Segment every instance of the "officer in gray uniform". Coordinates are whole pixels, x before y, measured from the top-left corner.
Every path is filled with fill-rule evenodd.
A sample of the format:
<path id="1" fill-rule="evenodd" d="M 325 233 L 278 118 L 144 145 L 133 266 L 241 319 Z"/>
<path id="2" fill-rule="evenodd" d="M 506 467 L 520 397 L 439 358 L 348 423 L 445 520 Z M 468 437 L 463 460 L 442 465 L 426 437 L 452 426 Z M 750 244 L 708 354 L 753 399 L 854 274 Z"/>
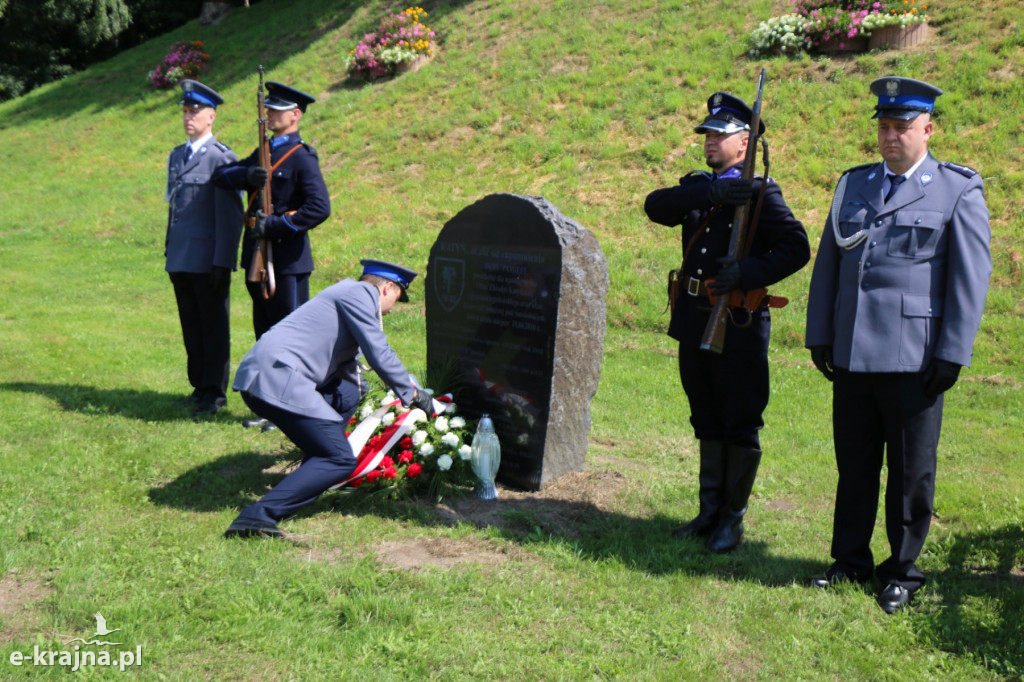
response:
<path id="1" fill-rule="evenodd" d="M 189 141 L 169 152 L 166 197 L 169 204 L 168 222 L 165 243 L 166 269 L 174 288 L 187 358 L 187 375 L 194 392 L 176 404 L 191 405 L 193 416 L 215 413 L 225 405 L 230 359 L 229 313 L 230 277 L 235 265 L 243 223 L 243 208 L 240 192 L 214 186 L 210 177 L 217 167 L 237 161 L 237 156 L 226 146 L 214 139 L 212 129 L 218 106 L 224 99 L 212 89 L 195 80 L 181 80 L 183 124 Z"/>
<path id="2" fill-rule="evenodd" d="M 406 290 L 418 273 L 387 261 L 361 260 L 364 270 L 359 282 L 347 279 L 328 287 L 263 334 L 238 367 L 233 386 L 254 413 L 273 422 L 304 453 L 303 463 L 256 503 L 245 508 L 227 530 L 224 536 L 285 535 L 276 523 L 311 502 L 331 486 L 347 477 L 358 463 L 344 432 L 361 398 L 358 356 L 361 351 L 370 366 L 405 405 L 413 405 L 432 415 L 431 396 L 417 389 L 382 331 L 381 318 L 390 312 L 397 301 L 408 301 Z"/>
<path id="3" fill-rule="evenodd" d="M 940 433 L 944 392 L 954 385 L 962 366 L 969 366 L 992 269 L 989 219 L 980 175 L 971 168 L 935 160 L 928 151 L 934 101 L 943 91 L 927 83 L 907 78 L 885 77 L 870 84 L 876 97 L 877 141 L 883 161 L 851 168 L 840 178 L 814 265 L 808 301 L 806 339 L 814 364 L 833 384 L 833 427 L 838 476 L 831 554 L 835 561 L 824 575 L 811 579 L 812 586 L 825 588 L 842 581 L 867 582 L 874 571 L 884 587 L 877 602 L 889 614 L 907 605 L 926 578 L 915 563 L 923 547 L 933 511 L 937 447 Z M 877 510 L 883 452 L 889 466 L 885 497 L 885 521 L 891 555 L 875 568 L 870 543 Z"/>

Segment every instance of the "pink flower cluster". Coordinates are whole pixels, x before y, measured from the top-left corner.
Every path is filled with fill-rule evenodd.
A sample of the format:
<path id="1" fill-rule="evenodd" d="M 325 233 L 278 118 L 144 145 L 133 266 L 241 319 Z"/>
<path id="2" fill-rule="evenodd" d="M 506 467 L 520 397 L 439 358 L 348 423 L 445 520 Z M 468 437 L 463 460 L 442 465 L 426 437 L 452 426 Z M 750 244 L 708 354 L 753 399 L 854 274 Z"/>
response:
<path id="1" fill-rule="evenodd" d="M 203 65 L 209 60 L 209 55 L 204 51 L 206 46 L 200 41 L 179 41 L 172 45 L 169 52 L 158 66 L 149 73 L 148 77 L 151 83 L 158 88 L 170 88 L 177 84 L 180 80 L 188 78 L 194 79 L 199 75 Z"/>
<path id="2" fill-rule="evenodd" d="M 883 12 L 885 3 L 875 0 L 848 0 L 841 2 L 823 2 L 819 0 L 791 0 L 794 11 L 807 19 L 809 23 L 808 37 L 814 47 L 831 40 L 843 41 L 854 38 L 861 32 L 861 27 L 867 14 Z M 844 43 L 840 42 L 840 47 L 845 47 Z"/>
<path id="3" fill-rule="evenodd" d="M 435 32 L 419 22 L 419 17 L 427 14 L 417 8 L 411 8 L 404 12 L 390 15 L 381 21 L 377 32 L 366 34 L 350 53 L 345 65 L 349 75 L 372 79 L 394 75 L 400 64 L 411 60 L 420 55 L 430 55 L 432 48 L 432 42 L 436 36 Z"/>

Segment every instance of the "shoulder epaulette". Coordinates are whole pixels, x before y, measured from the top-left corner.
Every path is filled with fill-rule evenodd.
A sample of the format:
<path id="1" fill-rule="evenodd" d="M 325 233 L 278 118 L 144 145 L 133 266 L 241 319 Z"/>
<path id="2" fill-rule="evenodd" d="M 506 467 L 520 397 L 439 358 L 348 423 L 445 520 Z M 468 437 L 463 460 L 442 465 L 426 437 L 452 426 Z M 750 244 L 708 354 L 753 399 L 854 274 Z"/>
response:
<path id="1" fill-rule="evenodd" d="M 940 166 L 950 169 L 968 178 L 974 178 L 979 172 L 972 168 L 951 162 L 941 162 Z"/>
<path id="2" fill-rule="evenodd" d="M 854 171 L 865 170 L 873 166 L 877 165 L 876 161 L 871 163 L 863 164 L 849 168 L 843 172 L 843 176 L 844 175 L 854 172 Z"/>
<path id="3" fill-rule="evenodd" d="M 231 148 L 219 141 L 217 141 L 214 143 L 217 148 L 222 151 L 231 151 Z"/>

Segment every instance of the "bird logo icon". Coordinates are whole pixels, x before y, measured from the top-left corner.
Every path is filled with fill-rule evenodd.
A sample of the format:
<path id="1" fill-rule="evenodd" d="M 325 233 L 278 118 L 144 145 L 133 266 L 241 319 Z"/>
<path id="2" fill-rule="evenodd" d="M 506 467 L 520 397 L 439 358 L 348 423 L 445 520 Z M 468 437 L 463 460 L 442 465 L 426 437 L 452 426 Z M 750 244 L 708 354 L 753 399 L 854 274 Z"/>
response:
<path id="1" fill-rule="evenodd" d="M 93 614 L 96 621 L 96 630 L 91 641 L 87 641 L 82 638 L 74 638 L 65 643 L 66 645 L 76 641 L 80 641 L 87 645 L 91 644 L 102 645 L 121 645 L 121 643 L 106 641 L 100 641 L 99 637 L 104 637 L 113 633 L 121 630 L 121 628 L 109 629 L 107 626 L 107 622 L 100 612 Z"/>

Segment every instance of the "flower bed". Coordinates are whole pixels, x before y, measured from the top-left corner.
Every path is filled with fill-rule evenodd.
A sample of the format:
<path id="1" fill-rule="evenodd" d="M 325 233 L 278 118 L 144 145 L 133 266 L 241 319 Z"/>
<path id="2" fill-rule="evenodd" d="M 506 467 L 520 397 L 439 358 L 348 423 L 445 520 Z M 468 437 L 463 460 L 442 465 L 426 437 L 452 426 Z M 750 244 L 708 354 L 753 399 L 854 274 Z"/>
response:
<path id="1" fill-rule="evenodd" d="M 907 27 L 926 23 L 928 4 L 918 4 L 918 0 L 846 0 L 842 1 L 802 0 L 790 0 L 794 11 L 763 21 L 749 36 L 750 47 L 749 54 L 753 57 L 811 52 L 861 51 L 869 48 L 869 37 L 875 32 L 890 27 Z"/>
<path id="2" fill-rule="evenodd" d="M 169 52 L 155 69 L 149 72 L 148 77 L 152 85 L 158 88 L 171 88 L 184 79 L 197 79 L 205 63 L 209 60 L 209 56 L 205 51 L 205 45 L 200 41 L 178 41 L 172 45 Z"/>
<path id="3" fill-rule="evenodd" d="M 392 14 L 382 19 L 376 32 L 364 35 L 361 41 L 349 53 L 345 60 L 345 70 L 349 77 L 370 80 L 391 77 L 402 71 L 409 69 L 433 56 L 436 48 L 435 41 L 436 33 L 420 22 L 421 18 L 427 16 L 427 12 L 419 7 L 411 7 L 398 14 Z"/>

